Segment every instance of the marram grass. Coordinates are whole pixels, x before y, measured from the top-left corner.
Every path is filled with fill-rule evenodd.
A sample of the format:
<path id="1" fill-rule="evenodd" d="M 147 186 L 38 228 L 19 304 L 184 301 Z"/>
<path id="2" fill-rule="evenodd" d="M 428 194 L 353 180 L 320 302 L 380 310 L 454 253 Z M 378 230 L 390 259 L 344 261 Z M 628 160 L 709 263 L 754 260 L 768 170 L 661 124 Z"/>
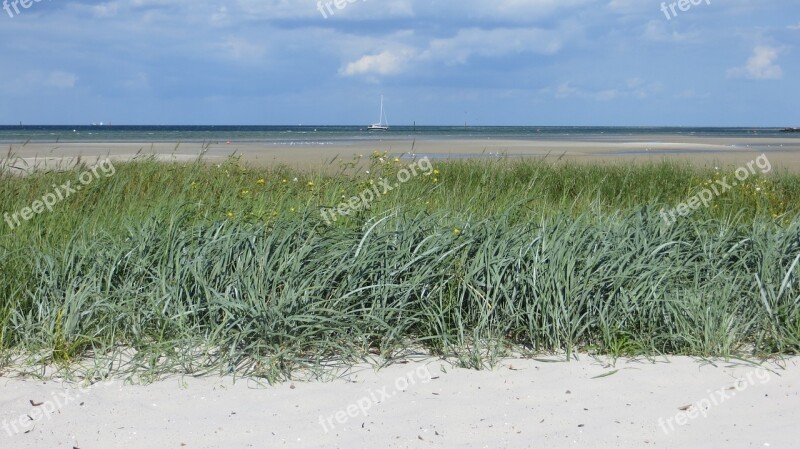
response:
<path id="1" fill-rule="evenodd" d="M 674 164 L 605 167 L 523 161 L 433 163 L 434 171 L 414 178 L 360 210 L 327 226 L 319 208 L 333 207 L 384 177 L 391 178 L 407 162 L 376 153 L 369 161 L 333 162 L 342 172 L 303 173 L 283 167 L 260 170 L 231 160 L 219 166 L 201 164 L 119 163 L 114 176 L 96 181 L 92 188 L 0 237 L 0 365 L 21 372 L 46 365 L 72 372 L 79 362 L 96 374 L 135 375 L 150 379 L 169 373 L 225 373 L 281 379 L 301 369 L 319 370 L 333 363 L 354 363 L 377 353 L 389 359 L 419 348 L 478 369 L 511 352 L 589 352 L 617 355 L 687 354 L 705 356 L 764 356 L 796 353 L 800 348 L 800 289 L 796 278 L 800 257 L 800 224 L 795 207 L 800 196 L 799 177 L 785 173 L 754 179 L 671 226 L 660 219 L 659 210 L 686 200 L 703 180 L 716 173 Z M 0 176 L 0 213 L 17 210 L 81 171 L 36 174 L 26 177 Z"/>

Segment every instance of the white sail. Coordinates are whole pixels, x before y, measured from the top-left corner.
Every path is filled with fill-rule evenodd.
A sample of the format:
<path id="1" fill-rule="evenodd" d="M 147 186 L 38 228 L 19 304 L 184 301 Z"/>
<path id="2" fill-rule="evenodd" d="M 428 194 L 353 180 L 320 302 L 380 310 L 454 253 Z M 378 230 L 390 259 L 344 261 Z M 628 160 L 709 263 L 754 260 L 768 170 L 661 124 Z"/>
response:
<path id="1" fill-rule="evenodd" d="M 385 113 L 384 108 L 384 100 L 382 94 L 381 99 L 380 115 L 378 123 L 372 124 L 368 126 L 368 130 L 378 130 L 385 131 L 389 129 L 388 120 Z"/>

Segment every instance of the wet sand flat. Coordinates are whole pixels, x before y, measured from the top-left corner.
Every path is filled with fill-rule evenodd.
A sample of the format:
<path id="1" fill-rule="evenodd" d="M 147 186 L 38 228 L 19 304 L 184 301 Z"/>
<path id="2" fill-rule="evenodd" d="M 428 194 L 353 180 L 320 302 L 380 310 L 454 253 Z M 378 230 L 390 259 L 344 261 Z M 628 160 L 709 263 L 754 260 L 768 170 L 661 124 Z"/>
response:
<path id="1" fill-rule="evenodd" d="M 214 162 L 236 154 L 246 161 L 262 166 L 284 164 L 293 167 L 314 169 L 327 166 L 333 158 L 348 159 L 355 155 L 387 151 L 394 155 L 399 155 L 445 159 L 482 158 L 495 158 L 499 157 L 564 159 L 589 163 L 656 162 L 663 160 L 687 161 L 699 165 L 721 165 L 739 166 L 765 153 L 774 166 L 800 172 L 800 138 L 720 138 L 660 135 L 645 136 L 565 140 L 561 139 L 521 140 L 478 139 L 460 140 L 433 139 L 427 140 L 402 139 L 337 142 L 326 144 L 287 144 L 240 142 L 206 144 L 178 142 L 144 143 L 130 142 L 54 143 L 34 143 L 11 145 L 7 153 L 13 154 L 18 167 L 50 167 L 73 162 L 79 157 L 88 160 L 109 157 L 113 160 L 131 160 L 137 157 L 154 155 L 163 160 L 187 161 L 195 159 L 202 154 L 206 160 Z"/>

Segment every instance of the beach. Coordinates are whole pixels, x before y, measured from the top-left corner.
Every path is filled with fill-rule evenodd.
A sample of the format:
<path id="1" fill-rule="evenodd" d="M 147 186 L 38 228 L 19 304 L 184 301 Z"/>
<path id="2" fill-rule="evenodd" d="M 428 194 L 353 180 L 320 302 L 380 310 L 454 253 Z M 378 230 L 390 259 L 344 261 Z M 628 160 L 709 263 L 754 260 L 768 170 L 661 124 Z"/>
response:
<path id="1" fill-rule="evenodd" d="M 126 161 L 141 157 L 153 156 L 166 161 L 189 161 L 201 157 L 211 162 L 220 161 L 233 155 L 241 156 L 242 160 L 260 166 L 286 165 L 295 168 L 316 170 L 330 166 L 332 159 L 349 160 L 355 155 L 368 155 L 374 151 L 385 152 L 398 156 L 436 159 L 521 158 L 559 159 L 594 164 L 634 162 L 685 161 L 697 166 L 736 166 L 764 153 L 777 167 L 795 171 L 800 170 L 800 140 L 796 137 L 719 137 L 654 134 L 650 135 L 552 139 L 548 138 L 526 139 L 488 138 L 423 139 L 401 138 L 383 139 L 376 137 L 367 140 L 336 142 L 177 142 L 70 142 L 50 143 L 40 142 L 9 144 L 8 154 L 13 154 L 20 167 L 52 167 L 72 163 L 80 157 L 86 160 L 109 157 L 116 161 Z"/>
<path id="2" fill-rule="evenodd" d="M 615 303 L 608 326 L 615 334 L 597 332 L 590 337 L 608 351 L 647 353 L 652 357 L 611 359 L 579 353 L 570 360 L 541 354 L 524 358 L 502 358 L 489 368 L 492 353 L 481 354 L 484 370 L 466 369 L 451 360 L 429 356 L 400 357 L 378 371 L 384 359 L 327 372 L 325 379 L 291 368 L 272 386 L 262 378 L 226 375 L 180 376 L 175 372 L 212 362 L 201 357 L 180 366 L 182 350 L 169 341 L 148 340 L 162 328 L 145 329 L 139 345 L 152 344 L 137 367 L 160 358 L 177 365 L 148 368 L 159 380 L 93 379 L 91 384 L 10 374 L 36 366 L 9 366 L 0 376 L 0 448 L 360 448 L 579 448 L 794 448 L 796 438 L 789 430 L 800 418 L 800 358 L 796 357 L 793 321 L 781 322 L 781 358 L 763 362 L 652 355 L 661 337 L 683 354 L 736 352 L 750 343 L 752 323 L 772 323 L 772 310 L 761 310 L 762 292 L 741 262 L 757 255 L 739 235 L 715 227 L 699 231 L 678 221 L 682 234 L 667 236 L 654 209 L 650 227 L 642 227 L 637 213 L 609 213 L 612 231 L 622 222 L 624 231 L 608 232 L 592 207 L 592 194 L 582 195 L 566 189 L 530 217 L 540 226 L 508 228 L 503 204 L 516 197 L 547 198 L 548 187 L 561 185 L 539 167 L 541 194 L 530 193 L 526 179 L 498 170 L 497 179 L 515 187 L 476 202 L 461 186 L 487 175 L 474 166 L 461 173 L 443 160 L 538 159 L 557 163 L 578 162 L 580 175 L 582 165 L 647 164 L 666 160 L 729 170 L 769 159 L 760 174 L 800 172 L 800 139 L 789 137 L 719 137 L 655 134 L 584 138 L 498 139 L 375 139 L 321 144 L 260 142 L 34 142 L 9 144 L 9 171 L 19 174 L 49 172 L 106 159 L 116 163 L 146 159 L 185 163 L 202 158 L 210 167 L 175 169 L 176 175 L 165 175 L 159 164 L 95 173 L 88 193 L 75 193 L 72 205 L 37 215 L 13 231 L 34 240 L 41 222 L 53 228 L 86 219 L 115 224 L 119 216 L 148 231 L 153 245 L 137 245 L 144 232 L 96 244 L 94 234 L 42 260 L 55 260 L 53 268 L 41 274 L 16 259 L 30 286 L 49 275 L 60 290 L 47 288 L 42 308 L 54 331 L 45 350 L 66 359 L 92 353 L 77 339 L 59 345 L 62 301 L 74 301 L 73 323 L 93 322 L 104 339 L 107 308 L 138 336 L 138 323 L 153 320 L 187 339 L 199 330 L 178 317 L 195 317 L 213 346 L 234 347 L 241 331 L 251 341 L 279 339 L 301 358 L 308 344 L 338 344 L 303 321 L 337 322 L 343 335 L 358 326 L 368 326 L 364 333 L 394 335 L 395 329 L 374 330 L 374 325 L 396 319 L 396 310 L 380 301 L 403 298 L 403 314 L 421 320 L 415 326 L 451 344 L 452 333 L 472 331 L 464 321 L 442 331 L 438 314 L 454 320 L 453 310 L 430 311 L 445 293 L 430 294 L 429 285 L 452 286 L 449 272 L 471 273 L 457 299 L 478 317 L 503 301 L 521 307 L 498 321 L 531 320 L 522 330 L 556 345 L 575 343 L 554 330 L 569 318 L 556 302 L 565 286 L 591 311 Z M 353 233 L 329 234 L 317 243 L 304 233 L 319 222 L 315 196 L 328 172 L 359 155 L 392 173 L 413 160 L 430 159 L 430 170 L 394 192 L 407 200 L 380 199 L 365 213 L 375 217 L 401 207 L 436 213 L 437 209 L 488 215 L 489 221 L 455 219 L 434 225 L 410 221 L 357 227 Z M 190 305 L 197 294 L 186 278 L 175 275 L 170 257 L 161 257 L 162 236 L 175 246 L 181 275 L 213 284 L 203 298 L 225 309 L 219 316 L 238 316 L 241 330 L 230 330 L 226 321 L 206 318 L 205 308 Z M 797 255 L 789 242 L 779 253 L 765 254 L 762 262 L 776 306 L 791 313 L 796 287 L 782 288 L 786 267 L 775 260 Z M 520 274 L 498 278 L 510 285 L 499 293 L 484 289 L 482 260 L 471 256 L 442 264 L 447 255 L 472 253 L 505 247 L 484 264 L 500 272 Z M 253 201 L 281 205 L 275 213 L 265 208 L 257 219 L 275 228 L 235 228 L 240 212 L 231 205 Z M 562 218 L 542 219 L 565 203 L 584 210 L 584 219 L 561 231 Z M 779 234 L 740 234 L 762 249 L 796 235 L 785 223 Z M 276 240 L 301 242 L 276 252 L 264 238 L 284 232 L 283 223 L 295 223 L 303 238 L 289 234 Z M 648 176 L 609 197 L 663 192 Z M 641 331 L 635 324 L 649 320 L 654 306 L 662 307 L 653 326 L 674 326 L 667 331 Z M 634 314 L 610 286 L 621 279 L 637 306 Z M 92 275 L 60 263 L 62 252 L 73 251 Z M 171 215 L 187 204 L 202 209 L 198 223 Z M 242 284 L 252 289 L 231 302 L 221 286 Z M 183 232 L 197 226 L 220 226 L 209 240 Z M 715 200 L 725 208 L 728 197 L 747 198 L 747 183 Z M 595 331 L 606 324 L 588 313 L 576 318 Z M 400 250 L 392 245 L 401 233 L 421 240 Z M 94 290 L 94 280 L 116 279 L 115 290 Z M 695 242 L 695 232 L 707 237 L 703 245 L 672 245 L 676 239 Z M 169 217 L 148 228 L 139 218 L 159 214 Z M 692 203 L 680 187 L 670 206 Z M 348 187 L 348 173 L 329 188 L 338 202 L 339 185 Z M 250 353 L 231 351 L 229 363 L 244 363 Z M 296 212 L 307 203 L 314 223 L 304 222 Z M 615 264 L 622 260 L 642 261 L 652 273 L 641 275 L 637 264 Z M 630 176 L 609 170 L 593 176 L 626 180 Z M 208 273 L 205 261 L 233 268 Z M 285 256 L 299 265 L 265 265 Z M 376 282 L 388 289 L 361 297 Z M 216 207 L 207 206 L 223 192 L 229 195 Z M 685 302 L 671 309 L 676 290 Z M 72 209 L 85 205 L 91 212 L 85 217 Z M 594 184 L 578 175 L 571 185 Z M 266 316 L 275 330 L 260 331 Z M 512 335 L 498 333 L 496 337 L 511 345 Z M 21 327 L 37 333 L 42 326 L 32 323 Z M 709 269 L 729 276 L 702 277 Z M 408 280 L 397 282 L 393 276 L 403 270 Z M 264 294 L 275 303 L 261 310 Z M 328 300 L 340 307 L 331 318 Z M 419 251 L 425 241 L 440 248 Z M 222 164 L 237 155 L 243 164 Z M 365 258 L 375 256 L 382 262 L 366 265 Z M 427 301 L 407 300 L 410 291 Z M 410 273 L 428 268 L 417 281 Z M 697 218 L 700 227 L 718 223 Z M 659 279 L 644 288 L 640 279 Z M 289 171 L 268 171 L 282 165 Z"/>
<path id="3" fill-rule="evenodd" d="M 3 0 L 0 53 L 8 72 L 0 90 L 0 449 L 443 448 L 795 449 L 800 412 L 800 128 L 797 44 L 800 28 L 793 1 L 524 1 L 479 2 L 334 0 L 205 2 Z"/>
<path id="4" fill-rule="evenodd" d="M 583 355 L 569 363 L 557 358 L 501 360 L 494 369 L 478 371 L 459 368 L 437 359 L 419 359 L 376 371 L 368 366 L 355 366 L 331 382 L 297 381 L 268 386 L 251 379 L 172 377 L 147 385 L 126 385 L 120 380 L 102 381 L 85 389 L 55 381 L 0 379 L 0 447 L 17 449 L 52 448 L 187 448 L 192 449 L 268 447 L 307 448 L 572 448 L 583 447 L 648 448 L 796 448 L 796 437 L 790 430 L 799 418 L 800 359 L 790 358 L 758 366 L 739 361 L 705 360 L 684 357 L 607 360 Z"/>

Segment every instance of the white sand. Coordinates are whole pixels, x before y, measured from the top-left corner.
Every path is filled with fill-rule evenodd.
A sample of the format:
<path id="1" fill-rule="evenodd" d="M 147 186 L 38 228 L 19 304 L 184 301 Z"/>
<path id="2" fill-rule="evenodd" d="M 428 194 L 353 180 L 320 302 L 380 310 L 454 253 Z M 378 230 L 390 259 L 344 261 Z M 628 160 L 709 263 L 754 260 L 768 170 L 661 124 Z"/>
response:
<path id="1" fill-rule="evenodd" d="M 5 449 L 50 448 L 110 449 L 115 448 L 367 448 L 681 448 L 798 448 L 796 425 L 800 417 L 800 358 L 789 359 L 780 367 L 768 364 L 773 373 L 740 363 L 716 362 L 716 366 L 686 358 L 673 358 L 668 362 L 620 361 L 613 368 L 583 355 L 580 362 L 551 363 L 529 360 L 506 360 L 494 372 L 457 369 L 436 360 L 392 366 L 376 373 L 368 367 L 332 383 L 287 383 L 271 387 L 229 378 L 174 378 L 146 386 L 124 386 L 120 383 L 100 384 L 83 391 L 68 387 L 70 401 L 65 404 L 64 387 L 58 382 L 0 379 L 0 447 Z M 607 377 L 593 378 L 616 369 L 620 371 Z M 684 412 L 679 408 L 700 403 Z M 43 405 L 31 406 L 30 399 Z M 359 403 L 368 415 L 361 415 Z"/>

